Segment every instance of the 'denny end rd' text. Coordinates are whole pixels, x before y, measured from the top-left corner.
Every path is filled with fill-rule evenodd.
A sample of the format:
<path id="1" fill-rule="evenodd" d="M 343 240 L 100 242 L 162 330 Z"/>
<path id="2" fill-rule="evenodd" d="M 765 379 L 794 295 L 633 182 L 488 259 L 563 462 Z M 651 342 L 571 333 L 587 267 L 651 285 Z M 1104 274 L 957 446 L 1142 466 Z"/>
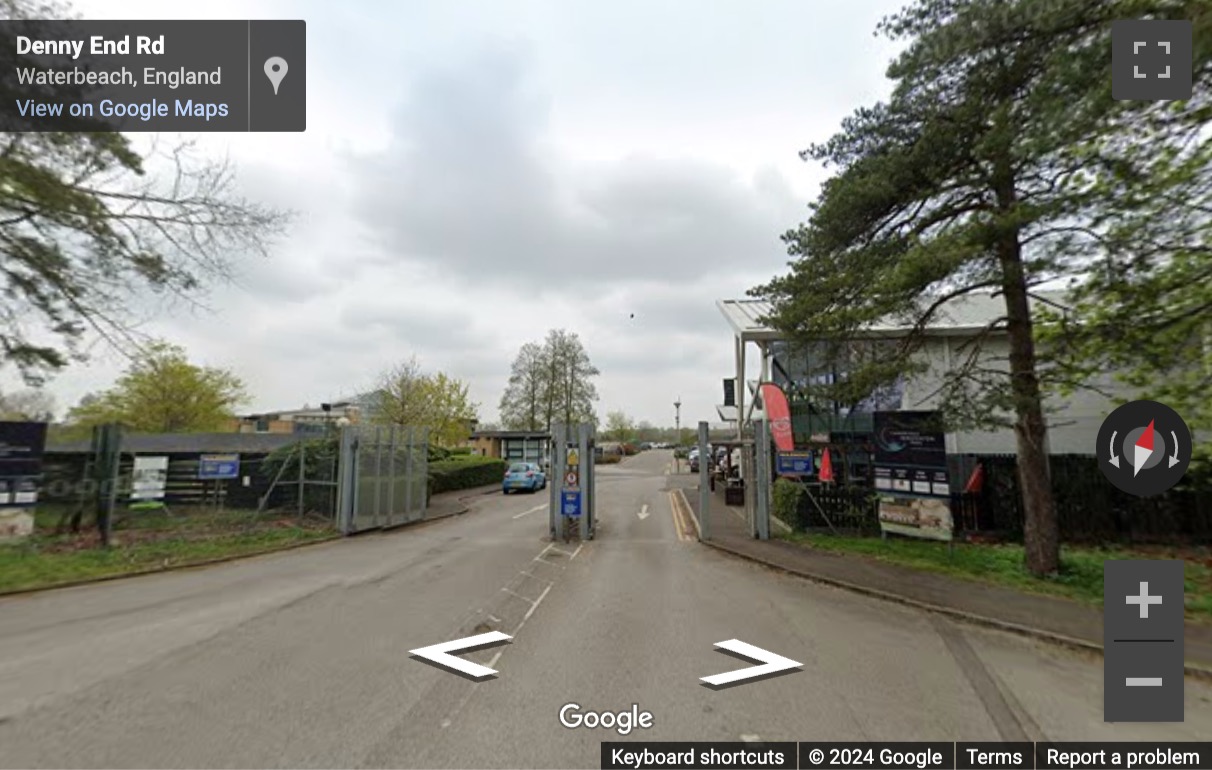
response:
<path id="1" fill-rule="evenodd" d="M 85 40 L 35 40 L 26 36 L 17 36 L 16 41 L 18 55 L 40 55 L 67 56 L 74 60 L 79 58 L 84 52 Z M 90 55 L 128 55 L 132 54 L 131 35 L 118 39 L 107 40 L 102 36 L 91 36 L 88 41 L 88 50 Z M 163 55 L 165 51 L 165 36 L 161 35 L 155 38 L 148 36 L 136 36 L 134 40 L 134 54 L 139 55 Z"/>

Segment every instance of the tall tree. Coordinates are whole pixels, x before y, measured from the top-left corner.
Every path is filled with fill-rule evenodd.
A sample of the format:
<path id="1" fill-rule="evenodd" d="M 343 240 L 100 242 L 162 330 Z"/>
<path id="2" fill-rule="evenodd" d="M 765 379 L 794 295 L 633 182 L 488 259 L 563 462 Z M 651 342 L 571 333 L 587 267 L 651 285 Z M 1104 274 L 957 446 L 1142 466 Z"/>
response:
<path id="1" fill-rule="evenodd" d="M 31 383 L 38 383 L 73 360 L 83 358 L 83 341 L 98 334 L 128 352 L 139 349 L 135 313 L 141 291 L 193 300 L 208 281 L 231 278 L 239 255 L 265 254 L 274 236 L 281 234 L 290 216 L 239 196 L 231 166 L 206 159 L 188 144 L 170 148 L 156 144 L 141 153 L 126 135 L 111 131 L 100 120 L 81 119 L 76 132 L 0 132 L 0 306 L 0 365 L 11 364 Z M 0 0 L 0 10 L 11 20 L 65 17 L 65 6 L 24 0 Z M 16 85 L 14 80 L 5 84 L 4 97 L 46 99 L 34 85 Z M 21 58 L 12 45 L 2 48 L 3 70 L 11 74 Z M 64 86 L 54 86 L 62 102 Z"/>
<path id="2" fill-rule="evenodd" d="M 509 383 L 499 404 L 502 420 L 508 428 L 520 430 L 549 430 L 555 422 L 573 423 L 597 421 L 594 405 L 598 397 L 592 378 L 601 373 L 593 365 L 578 335 L 562 329 L 550 330 L 542 345 L 533 342 L 524 344 L 513 364 Z"/>
<path id="3" fill-rule="evenodd" d="M 477 416 L 477 405 L 471 401 L 468 384 L 443 372 L 427 374 L 415 357 L 396 366 L 381 376 L 378 386 L 367 400 L 371 403 L 370 418 L 376 422 L 427 429 L 430 442 L 436 446 L 449 447 L 456 446 L 468 439 Z"/>
<path id="4" fill-rule="evenodd" d="M 111 389 L 86 398 L 68 413 L 67 421 L 72 427 L 82 429 L 105 423 L 121 423 L 134 432 L 159 433 L 207 432 L 226 430 L 236 407 L 247 401 L 245 386 L 235 374 L 223 369 L 196 365 L 190 362 L 183 347 L 156 340 L 135 357 L 128 368 Z"/>
<path id="5" fill-rule="evenodd" d="M 1074 234 L 1103 229 L 1121 206 L 1140 196 L 1157 199 L 1167 181 L 1156 173 L 1118 179 L 1115 152 L 1093 151 L 1132 143 L 1131 127 L 1142 104 L 1111 99 L 1110 23 L 1117 18 L 1182 17 L 1184 3 L 1068 0 L 1045 4 L 1016 0 L 921 0 L 880 25 L 889 38 L 909 41 L 906 50 L 888 70 L 896 86 L 889 102 L 857 111 L 831 140 L 802 154 L 838 168 L 813 205 L 809 223 L 784 236 L 794 260 L 791 273 L 753 291 L 774 303 L 770 321 L 801 343 L 823 345 L 829 358 L 861 346 L 863 331 L 877 321 L 897 317 L 913 329 L 901 343 L 877 359 L 851 356 L 847 380 L 871 388 L 920 367 L 921 333 L 948 300 L 980 290 L 995 290 L 1005 301 L 1005 314 L 993 326 L 1008 338 L 1008 356 L 985 345 L 992 335 L 980 334 L 961 364 L 946 375 L 940 396 L 954 426 L 1012 427 L 1016 436 L 1019 477 L 1025 512 L 1026 567 L 1039 576 L 1059 570 L 1058 525 L 1049 481 L 1044 394 L 1074 381 L 1076 372 L 1051 350 L 1037 346 L 1031 294 L 1040 283 L 1086 272 L 1099 245 Z M 1088 181 L 1092 168 L 1103 180 L 1116 177 L 1115 191 Z"/>
<path id="6" fill-rule="evenodd" d="M 545 391 L 546 378 L 543 360 L 544 352 L 543 346 L 530 341 L 522 346 L 512 365 L 509 381 L 500 401 L 499 410 L 503 423 L 511 430 L 537 431 L 545 427 L 545 414 L 544 406 L 547 402 Z"/>
<path id="7" fill-rule="evenodd" d="M 552 362 L 551 371 L 548 426 L 560 420 L 568 425 L 585 422 L 596 424 L 597 420 L 594 404 L 599 397 L 592 379 L 601 373 L 591 362 L 589 356 L 577 334 L 561 329 L 549 331 L 545 346 L 545 354 Z"/>

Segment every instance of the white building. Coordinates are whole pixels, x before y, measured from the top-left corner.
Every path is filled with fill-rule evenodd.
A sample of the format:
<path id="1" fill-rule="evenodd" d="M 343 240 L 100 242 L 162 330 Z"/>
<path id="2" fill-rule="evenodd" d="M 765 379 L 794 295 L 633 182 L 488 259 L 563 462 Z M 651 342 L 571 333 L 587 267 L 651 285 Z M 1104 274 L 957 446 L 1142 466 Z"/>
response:
<path id="1" fill-rule="evenodd" d="M 880 410 L 932 410 L 938 407 L 938 392 L 947 375 L 967 357 L 980 335 L 981 366 L 1006 370 L 1009 347 L 1004 325 L 998 324 L 1005 314 L 1004 297 L 987 293 L 973 293 L 946 303 L 923 333 L 926 339 L 916 354 L 927 368 L 924 373 L 908 377 L 881 397 Z M 748 382 L 748 387 L 736 389 L 736 408 L 719 406 L 720 417 L 735 422 L 738 412 L 747 423 L 753 414 L 752 395 L 758 381 L 794 382 L 813 369 L 809 362 L 792 359 L 783 335 L 758 320 L 772 312 L 769 303 L 759 300 L 722 300 L 716 303 L 733 331 L 737 382 Z M 1050 451 L 1055 454 L 1094 454 L 1098 428 L 1115 405 L 1110 399 L 1086 389 L 1068 398 L 1049 396 L 1044 401 L 1048 413 Z M 957 432 L 946 435 L 949 454 L 995 454 L 1016 452 L 1015 436 L 1009 429 L 989 432 Z M 877 322 L 862 332 L 873 340 L 904 338 L 911 329 L 901 322 Z M 1109 376 L 1094 385 L 1110 395 L 1133 396 Z M 1063 308 L 1064 297 L 1060 292 L 1036 292 L 1036 301 Z M 761 368 L 757 379 L 748 371 L 752 347 Z"/>

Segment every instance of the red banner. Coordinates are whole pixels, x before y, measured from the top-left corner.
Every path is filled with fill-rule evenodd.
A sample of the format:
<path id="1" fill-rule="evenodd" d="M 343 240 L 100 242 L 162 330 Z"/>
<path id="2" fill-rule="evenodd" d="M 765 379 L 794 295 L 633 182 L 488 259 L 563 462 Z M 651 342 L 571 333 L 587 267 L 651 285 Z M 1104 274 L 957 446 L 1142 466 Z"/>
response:
<path id="1" fill-rule="evenodd" d="M 789 403 L 784 393 L 780 387 L 772 383 L 767 383 L 760 386 L 760 391 L 767 420 L 769 421 L 772 435 L 778 450 L 787 452 L 794 451 L 794 440 Z"/>

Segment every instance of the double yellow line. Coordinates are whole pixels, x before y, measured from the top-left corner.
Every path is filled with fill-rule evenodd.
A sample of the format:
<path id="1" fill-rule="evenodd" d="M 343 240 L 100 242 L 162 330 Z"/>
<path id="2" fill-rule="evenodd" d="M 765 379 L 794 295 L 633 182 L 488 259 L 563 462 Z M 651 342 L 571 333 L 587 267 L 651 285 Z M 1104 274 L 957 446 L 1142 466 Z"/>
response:
<path id="1" fill-rule="evenodd" d="M 694 542 L 698 540 L 697 530 L 694 521 L 694 515 L 681 490 L 674 490 L 669 493 L 671 509 L 675 531 L 680 542 Z"/>

